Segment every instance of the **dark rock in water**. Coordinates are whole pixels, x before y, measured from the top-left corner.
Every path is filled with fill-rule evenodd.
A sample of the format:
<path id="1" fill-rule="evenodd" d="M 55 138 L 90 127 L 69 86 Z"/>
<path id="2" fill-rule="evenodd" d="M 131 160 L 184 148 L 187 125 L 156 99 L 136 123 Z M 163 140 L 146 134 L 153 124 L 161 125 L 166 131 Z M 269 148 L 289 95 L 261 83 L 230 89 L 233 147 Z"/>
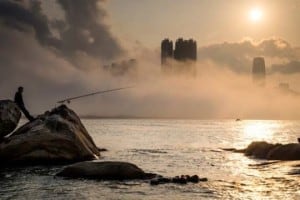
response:
<path id="1" fill-rule="evenodd" d="M 202 182 L 207 182 L 209 180 L 206 178 L 199 178 L 199 181 Z"/>
<path id="2" fill-rule="evenodd" d="M 162 183 L 158 180 L 160 179 L 152 179 L 150 182 L 151 185 L 158 185 Z"/>
<path id="3" fill-rule="evenodd" d="M 37 117 L 37 119 L 24 125 L 17 130 L 4 142 L 0 143 L 0 155 L 1 165 L 8 164 L 49 164 L 70 163 L 78 161 L 92 160 L 97 159 L 100 154 L 97 147 L 78 117 L 75 112 L 63 105 L 57 108 L 56 108 L 51 111 Z"/>
<path id="4" fill-rule="evenodd" d="M 187 180 L 190 182 L 194 183 L 198 183 L 199 181 L 199 177 L 196 175 L 195 175 L 191 177 L 188 176 Z"/>
<path id="5" fill-rule="evenodd" d="M 294 169 L 287 174 L 289 175 L 300 175 L 300 169 Z"/>
<path id="6" fill-rule="evenodd" d="M 272 144 L 265 142 L 252 142 L 247 148 L 242 151 L 239 151 L 245 153 L 245 155 L 250 156 L 261 159 L 274 160 L 300 160 L 300 144 L 298 143 L 284 144 Z"/>
<path id="7" fill-rule="evenodd" d="M 98 148 L 99 153 L 100 152 L 104 152 L 109 151 L 105 148 Z"/>
<path id="8" fill-rule="evenodd" d="M 155 174 L 151 173 L 147 173 L 135 165 L 131 163 L 126 162 L 106 161 L 101 162 L 97 161 L 93 162 L 91 161 L 82 162 L 78 163 L 68 166 L 56 175 L 59 176 L 69 178 L 80 178 L 100 180 L 147 180 L 152 179 L 148 182 L 152 185 L 155 185 L 171 183 L 182 184 L 187 184 L 188 182 L 197 183 L 200 181 L 207 181 L 207 178 L 200 179 L 197 175 L 191 176 L 177 176 L 173 178 L 168 178 Z"/>
<path id="9" fill-rule="evenodd" d="M 183 184 L 187 184 L 187 180 L 184 176 L 178 177 L 180 176 L 177 176 L 173 178 L 172 181 L 174 183 Z"/>
<path id="10" fill-rule="evenodd" d="M 57 176 L 72 178 L 82 178 L 102 180 L 122 180 L 143 179 L 150 179 L 157 175 L 154 174 L 146 173 L 135 165 L 130 163 L 124 162 L 115 162 L 111 161 L 101 162 L 90 162 L 82 162 L 71 165 L 67 167 L 57 174 Z M 153 180 L 153 184 L 155 184 L 154 182 Z"/>
<path id="11" fill-rule="evenodd" d="M 12 101 L 10 100 L 0 100 L 0 138 L 2 138 L 7 135 L 11 133 L 17 126 L 21 117 L 21 112 L 17 105 Z"/>
<path id="12" fill-rule="evenodd" d="M 158 181 L 161 183 L 171 183 L 172 180 L 170 178 L 162 177 L 157 179 L 159 180 Z"/>
<path id="13" fill-rule="evenodd" d="M 269 153 L 267 157 L 267 159 L 274 160 L 300 160 L 300 144 L 296 143 L 294 144 L 276 145 L 275 146 Z"/>
<path id="14" fill-rule="evenodd" d="M 176 176 L 172 178 L 159 177 L 155 177 L 157 178 L 151 180 L 150 184 L 152 185 L 156 185 L 168 183 L 182 184 L 193 183 L 205 182 L 209 180 L 206 178 L 199 178 L 199 176 L 197 175 L 190 176 L 188 175 L 182 175 L 180 176 Z"/>
<path id="15" fill-rule="evenodd" d="M 278 144 L 274 145 L 275 144 L 270 144 L 266 142 L 252 142 L 245 150 L 245 155 L 249 156 L 253 156 L 257 158 L 263 159 L 267 159 L 269 153 L 274 147 L 278 146 Z"/>
<path id="16" fill-rule="evenodd" d="M 168 178 L 160 176 L 155 177 L 157 178 L 151 179 L 150 184 L 152 185 L 156 185 L 163 184 L 172 183 L 173 179 L 172 178 Z"/>
<path id="17" fill-rule="evenodd" d="M 231 148 L 220 148 L 224 151 L 228 151 L 238 153 L 245 153 L 245 149 L 241 149 Z"/>

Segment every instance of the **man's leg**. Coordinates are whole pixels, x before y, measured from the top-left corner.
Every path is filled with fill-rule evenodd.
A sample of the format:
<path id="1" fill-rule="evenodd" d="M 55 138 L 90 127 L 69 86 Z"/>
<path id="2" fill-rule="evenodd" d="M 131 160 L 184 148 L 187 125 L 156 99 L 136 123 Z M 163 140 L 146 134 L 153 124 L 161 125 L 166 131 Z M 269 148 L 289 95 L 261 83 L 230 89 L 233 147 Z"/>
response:
<path id="1" fill-rule="evenodd" d="M 25 107 L 21 107 L 21 109 L 26 118 L 30 121 L 30 122 L 34 120 L 34 117 L 32 117 Z"/>

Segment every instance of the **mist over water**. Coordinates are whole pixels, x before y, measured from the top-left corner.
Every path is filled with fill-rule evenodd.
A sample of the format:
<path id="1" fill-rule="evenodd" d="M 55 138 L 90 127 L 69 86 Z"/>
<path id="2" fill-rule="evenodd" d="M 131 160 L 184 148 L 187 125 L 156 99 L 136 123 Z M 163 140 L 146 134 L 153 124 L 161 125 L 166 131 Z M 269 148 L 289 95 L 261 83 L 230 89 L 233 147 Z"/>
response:
<path id="1" fill-rule="evenodd" d="M 152 51 L 147 57 L 138 55 L 135 57 L 138 62 L 136 71 L 122 76 L 113 76 L 107 71 L 103 70 L 102 65 L 90 59 L 84 61 L 87 70 L 82 70 L 75 67 L 70 63 L 41 47 L 34 41 L 25 41 L 19 33 L 15 33 L 25 45 L 31 44 L 31 52 L 25 52 L 8 65 L 12 67 L 6 73 L 11 77 L 5 79 L 2 72 L 1 89 L 1 98 L 12 98 L 16 89 L 20 84 L 25 87 L 24 97 L 29 109 L 36 115 L 55 106 L 55 102 L 65 98 L 107 89 L 119 87 L 134 86 L 134 88 L 117 92 L 85 98 L 72 102 L 71 107 L 81 115 L 108 116 L 112 117 L 121 116 L 144 117 L 183 118 L 248 118 L 271 119 L 298 119 L 300 114 L 295 111 L 299 109 L 298 96 L 282 92 L 278 88 L 278 84 L 287 80 L 294 86 L 298 85 L 298 75 L 286 75 L 277 73 L 267 74 L 266 87 L 258 87 L 253 83 L 251 73 L 251 66 L 249 66 L 249 72 L 241 73 L 234 72 L 225 66 L 209 61 L 200 61 L 196 63 L 197 75 L 193 76 L 185 74 L 167 75 L 162 72 L 158 54 Z M 11 47 L 10 51 L 15 51 L 17 47 Z M 176 64 L 183 68 L 185 64 Z M 9 56 L 9 51 L 3 54 Z M 37 57 L 32 59 L 34 53 Z"/>
<path id="2" fill-rule="evenodd" d="M 249 38 L 238 41 L 215 42 L 204 46 L 198 43 L 198 61 L 192 64 L 197 74 L 186 73 L 184 69 L 177 73 L 163 73 L 158 47 L 149 49 L 141 42 L 116 32 L 111 26 L 107 0 L 61 0 L 44 2 L 39 0 L 0 0 L 0 99 L 12 99 L 18 87 L 23 86 L 25 90 L 23 96 L 26 106 L 31 113 L 36 115 L 58 106 L 57 101 L 98 91 L 133 86 L 129 89 L 87 97 L 73 101 L 68 106 L 80 115 L 83 123 L 97 145 L 108 150 L 102 153 L 102 160 L 112 160 L 132 162 L 146 171 L 172 177 L 183 174 L 196 174 L 209 180 L 205 183 L 181 185 L 167 184 L 154 187 L 145 181 L 108 181 L 72 180 L 55 177 L 61 166 L 0 169 L 0 199 L 100 199 L 197 199 L 300 199 L 299 176 L 288 175 L 299 162 L 280 162 L 268 165 L 263 161 L 221 150 L 223 148 L 245 148 L 250 142 L 263 140 L 272 143 L 296 143 L 300 130 L 299 121 L 292 119 L 300 119 L 300 108 L 298 90 L 300 93 L 300 48 L 291 44 L 284 38 L 271 37 L 255 41 Z M 264 87 L 259 86 L 252 81 L 252 62 L 254 57 L 264 57 L 266 64 L 266 83 Z M 122 75 L 113 74 L 103 66 L 135 59 L 138 64 Z M 188 68 L 191 63 L 170 61 L 175 70 Z M 54 10 L 60 15 L 50 16 L 52 10 L 44 11 L 54 4 Z M 111 117 L 115 119 L 86 119 L 89 117 Z M 290 89 L 279 87 L 279 83 L 289 84 Z M 151 29 L 144 37 L 153 34 Z M 205 36 L 214 39 L 214 34 Z M 127 119 L 133 117 L 145 119 Z M 25 123 L 23 118 L 20 125 Z"/>
<path id="3" fill-rule="evenodd" d="M 196 63 L 197 73 L 196 77 L 185 74 L 177 75 L 167 75 L 162 73 L 160 65 L 147 62 L 139 61 L 137 74 L 131 76 L 117 77 L 112 77 L 108 75 L 97 81 L 96 77 L 93 87 L 97 89 L 97 84 L 101 86 L 105 85 L 107 88 L 121 86 L 134 86 L 134 88 L 101 96 L 96 96 L 74 102 L 73 106 L 81 112 L 88 114 L 104 116 L 120 116 L 178 118 L 230 118 L 273 119 L 294 119 L 300 117 L 297 111 L 299 107 L 298 103 L 299 97 L 282 91 L 278 88 L 278 84 L 283 80 L 285 80 L 285 76 L 276 74 L 267 76 L 267 83 L 265 87 L 259 87 L 253 83 L 251 73 L 239 74 L 231 71 L 225 68 L 221 68 L 209 62 L 201 63 Z M 297 76 L 295 76 L 293 82 L 297 83 Z M 180 64 L 183 68 L 185 64 Z M 290 75 L 288 80 L 292 80 Z"/>
<path id="4" fill-rule="evenodd" d="M 70 105 L 78 114 L 87 116 L 134 117 L 191 118 L 234 118 L 269 119 L 299 119 L 300 115 L 295 111 L 299 109 L 298 96 L 277 90 L 280 82 L 289 83 L 293 90 L 300 91 L 299 82 L 299 48 L 293 46 L 283 39 L 277 38 L 271 38 L 256 42 L 249 39 L 238 42 L 227 42 L 205 46 L 200 46 L 198 50 L 198 60 L 196 64 L 197 76 L 189 76 L 184 74 L 168 76 L 162 73 L 158 49 L 149 49 L 138 42 L 131 44 L 127 41 L 122 41 L 121 36 L 111 31 L 107 14 L 105 1 L 98 1 L 82 2 L 71 5 L 69 1 L 58 1 L 57 5 L 66 16 L 61 19 L 52 19 L 44 13 L 40 3 L 36 1 L 6 1 L 0 4 L 0 9 L 10 8 L 12 12 L 0 14 L 0 36 L 1 40 L 0 53 L 0 99 L 13 98 L 17 87 L 21 85 L 25 87 L 24 98 L 28 109 L 36 115 L 54 107 L 58 100 L 102 90 L 130 86 L 136 86 L 131 89 L 82 99 L 75 101 Z M 253 84 L 251 74 L 252 58 L 259 55 L 265 57 L 267 66 L 267 76 L 265 88 L 257 87 Z M 132 58 L 137 60 L 136 70 L 122 76 L 114 76 L 103 68 L 104 65 Z M 73 13 L 82 7 L 85 13 L 89 13 L 88 18 L 92 21 L 88 24 L 84 23 L 83 15 L 73 16 Z M 185 68 L 187 63 L 174 63 L 180 68 Z M 20 12 L 27 17 L 24 21 L 19 17 Z M 14 26 L 6 24 L 12 21 Z M 70 39 L 64 41 L 65 36 Z M 98 52 L 96 46 L 101 47 Z M 106 40 L 98 36 L 102 35 Z"/>
<path id="5" fill-rule="evenodd" d="M 298 107 L 297 103 L 298 97 L 290 94 L 284 93 L 277 88 L 278 82 L 285 78 L 282 76 L 270 75 L 267 80 L 267 84 L 264 88 L 256 86 L 253 82 L 250 74 L 238 74 L 226 69 L 221 69 L 216 65 L 209 63 L 197 63 L 197 77 L 183 75 L 173 76 L 165 76 L 159 71 L 160 66 L 148 66 L 145 64 L 144 68 L 158 68 L 158 70 L 145 73 L 143 71 L 135 81 L 136 88 L 121 94 L 116 94 L 118 101 L 115 109 L 121 111 L 128 106 L 134 116 L 163 117 L 192 118 L 296 118 L 299 116 L 295 111 Z"/>

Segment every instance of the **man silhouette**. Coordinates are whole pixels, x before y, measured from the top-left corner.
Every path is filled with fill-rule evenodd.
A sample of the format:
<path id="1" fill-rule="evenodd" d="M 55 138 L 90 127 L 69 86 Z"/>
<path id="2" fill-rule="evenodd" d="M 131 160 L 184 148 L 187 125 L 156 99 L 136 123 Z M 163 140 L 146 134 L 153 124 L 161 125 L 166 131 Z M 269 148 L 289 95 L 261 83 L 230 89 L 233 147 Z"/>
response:
<path id="1" fill-rule="evenodd" d="M 29 121 L 33 121 L 34 119 L 34 117 L 32 117 L 25 107 L 23 100 L 22 94 L 24 89 L 23 87 L 19 87 L 17 92 L 16 92 L 14 100 L 15 102 L 21 110 L 25 116 Z"/>

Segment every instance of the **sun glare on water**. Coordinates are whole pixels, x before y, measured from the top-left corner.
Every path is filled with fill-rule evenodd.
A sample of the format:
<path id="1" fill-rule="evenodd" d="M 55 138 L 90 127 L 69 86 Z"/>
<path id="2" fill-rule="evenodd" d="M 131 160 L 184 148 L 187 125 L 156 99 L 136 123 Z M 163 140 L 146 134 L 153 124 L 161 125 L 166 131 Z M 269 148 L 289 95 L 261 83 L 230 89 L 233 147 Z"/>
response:
<path id="1" fill-rule="evenodd" d="M 249 19 L 253 22 L 257 23 L 261 21 L 263 17 L 263 11 L 259 8 L 253 8 L 249 13 Z"/>
<path id="2" fill-rule="evenodd" d="M 272 139 L 274 131 L 274 130 L 279 125 L 274 122 L 255 121 L 250 121 L 244 124 L 244 133 L 247 138 L 251 139 L 251 141 L 256 140 L 265 140 Z"/>

